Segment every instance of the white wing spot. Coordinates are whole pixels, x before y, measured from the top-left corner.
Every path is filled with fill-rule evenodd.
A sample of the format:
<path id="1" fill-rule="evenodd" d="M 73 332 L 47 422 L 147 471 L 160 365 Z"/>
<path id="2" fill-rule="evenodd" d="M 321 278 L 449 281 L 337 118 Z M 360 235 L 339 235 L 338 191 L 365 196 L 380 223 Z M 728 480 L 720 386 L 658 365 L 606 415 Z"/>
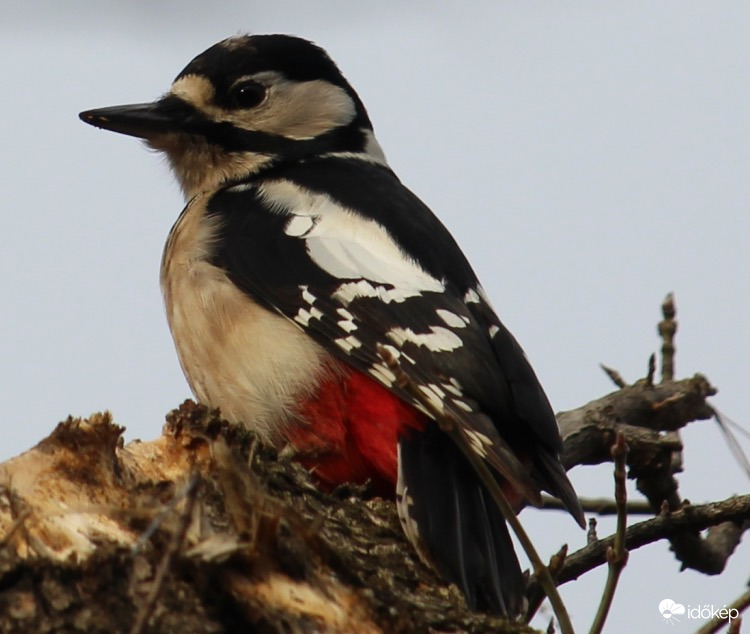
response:
<path id="1" fill-rule="evenodd" d="M 351 335 L 345 338 L 340 338 L 335 340 L 335 344 L 337 345 L 345 351 L 349 352 L 354 349 L 362 346 L 362 343 L 356 338 Z"/>
<path id="2" fill-rule="evenodd" d="M 456 406 L 463 410 L 467 412 L 473 412 L 473 408 L 464 401 L 460 399 L 455 398 L 451 400 Z"/>
<path id="3" fill-rule="evenodd" d="M 492 338 L 498 333 L 500 329 L 499 327 L 495 325 L 491 325 L 489 328 L 489 334 L 490 338 Z"/>
<path id="4" fill-rule="evenodd" d="M 463 396 L 462 390 L 458 388 L 454 385 L 450 383 L 443 383 L 442 385 L 443 389 L 452 394 L 459 397 Z"/>
<path id="5" fill-rule="evenodd" d="M 354 315 L 344 308 L 338 308 L 336 311 L 338 315 L 342 317 L 347 320 L 354 320 Z"/>
<path id="6" fill-rule="evenodd" d="M 480 298 L 477 292 L 473 289 L 469 289 L 466 294 L 464 298 L 464 302 L 468 304 L 471 303 L 480 303 Z"/>
<path id="7" fill-rule="evenodd" d="M 347 310 L 342 308 L 338 308 L 336 313 L 344 319 L 337 322 L 337 324 L 340 328 L 346 332 L 350 333 L 356 330 L 358 326 L 355 321 L 354 315 L 353 315 Z"/>
<path id="8" fill-rule="evenodd" d="M 428 384 L 427 388 L 428 387 L 434 391 L 441 399 L 445 398 L 445 393 L 441 387 L 435 384 Z"/>
<path id="9" fill-rule="evenodd" d="M 313 294 L 309 292 L 307 285 L 300 285 L 299 288 L 301 292 L 302 298 L 305 301 L 310 304 L 313 304 L 317 298 Z"/>
<path id="10" fill-rule="evenodd" d="M 434 352 L 446 352 L 454 350 L 461 347 L 463 343 L 460 337 L 450 330 L 446 328 L 438 326 L 432 326 L 429 333 L 416 333 L 409 328 L 393 328 L 386 333 L 386 336 L 398 346 L 402 346 L 406 342 L 410 342 L 428 349 Z"/>
<path id="11" fill-rule="evenodd" d="M 402 352 L 393 346 L 389 345 L 382 345 L 382 349 L 390 354 L 396 361 L 402 356 Z M 413 363 L 413 360 L 409 360 Z"/>
<path id="12" fill-rule="evenodd" d="M 337 325 L 343 330 L 348 333 L 354 332 L 357 328 L 357 324 L 352 321 L 341 320 L 337 322 Z"/>
<path id="13" fill-rule="evenodd" d="M 226 191 L 237 193 L 245 191 L 252 189 L 256 185 L 247 183 L 243 183 L 229 187 Z"/>
<path id="14" fill-rule="evenodd" d="M 294 318 L 294 320 L 303 325 L 308 326 L 310 319 L 321 319 L 324 315 L 324 313 L 315 307 L 311 307 L 309 310 L 302 308 L 300 308 L 297 314 Z"/>
<path id="15" fill-rule="evenodd" d="M 366 279 L 362 279 L 355 282 L 347 282 L 340 285 L 337 290 L 333 293 L 332 298 L 346 305 L 348 305 L 357 298 L 377 298 L 386 303 L 401 303 L 407 299 L 421 295 L 421 290 L 414 288 L 405 288 L 401 287 L 389 288 L 379 285 L 375 285 Z"/>
<path id="16" fill-rule="evenodd" d="M 397 377 L 389 368 L 381 364 L 373 364 L 368 370 L 370 374 L 388 387 L 391 387 L 396 381 Z"/>
<path id="17" fill-rule="evenodd" d="M 421 385 L 417 387 L 419 387 L 420 391 L 424 394 L 431 405 L 436 409 L 441 412 L 444 410 L 444 403 L 435 392 L 432 385 L 423 386 Z"/>
<path id="18" fill-rule="evenodd" d="M 474 430 L 466 429 L 464 433 L 468 440 L 471 448 L 476 453 L 482 458 L 486 458 L 487 456 L 486 446 L 490 446 L 492 444 L 487 436 Z"/>
<path id="19" fill-rule="evenodd" d="M 293 215 L 287 224 L 284 230 L 286 235 L 294 237 L 302 237 L 314 227 L 316 222 L 316 217 L 307 216 Z"/>
<path id="20" fill-rule="evenodd" d="M 456 314 L 446 309 L 436 309 L 437 314 L 449 327 L 458 328 L 464 328 L 468 324 L 469 320 L 465 317 Z"/>

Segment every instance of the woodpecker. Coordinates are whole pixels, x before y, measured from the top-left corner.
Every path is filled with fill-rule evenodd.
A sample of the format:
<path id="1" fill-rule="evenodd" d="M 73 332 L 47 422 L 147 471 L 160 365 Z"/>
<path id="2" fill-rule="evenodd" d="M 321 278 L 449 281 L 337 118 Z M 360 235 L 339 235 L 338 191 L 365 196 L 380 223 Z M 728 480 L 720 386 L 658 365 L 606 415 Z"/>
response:
<path id="1" fill-rule="evenodd" d="M 326 52 L 307 40 L 285 35 L 245 35 L 228 38 L 195 57 L 179 74 L 165 95 L 154 102 L 89 110 L 79 116 L 93 126 L 144 139 L 150 147 L 165 153 L 188 201 L 168 236 L 161 265 L 161 282 L 169 324 L 184 374 L 198 401 L 219 409 L 228 420 L 249 426 L 265 441 L 279 447 L 291 445 L 322 487 L 369 481 L 375 494 L 395 496 L 404 531 L 422 558 L 462 591 L 470 607 L 514 617 L 523 609 L 524 582 L 503 517 L 476 465 L 484 463 L 517 512 L 527 503 L 539 505 L 542 489 L 558 497 L 579 524 L 585 525 L 581 506 L 560 462 L 562 443 L 553 410 L 520 345 L 499 320 L 465 256 L 443 224 L 393 173 L 377 141 L 365 106 Z"/>

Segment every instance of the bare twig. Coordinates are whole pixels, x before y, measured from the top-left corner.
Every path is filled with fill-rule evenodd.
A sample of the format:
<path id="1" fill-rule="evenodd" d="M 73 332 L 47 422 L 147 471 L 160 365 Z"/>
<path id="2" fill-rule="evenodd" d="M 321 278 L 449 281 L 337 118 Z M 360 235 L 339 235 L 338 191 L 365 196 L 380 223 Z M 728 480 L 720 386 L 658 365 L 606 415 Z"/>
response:
<path id="1" fill-rule="evenodd" d="M 612 454 L 614 461 L 615 499 L 617 506 L 617 525 L 613 545 L 607 548 L 606 557 L 608 564 L 608 574 L 602 598 L 590 630 L 591 634 L 598 634 L 602 631 L 613 600 L 620 574 L 626 565 L 628 558 L 628 552 L 624 546 L 627 518 L 626 462 L 628 450 L 623 434 L 619 433 L 615 444 L 612 448 Z"/>
<path id="2" fill-rule="evenodd" d="M 616 370 L 603 364 L 599 364 L 601 368 L 614 384 L 620 388 L 623 388 L 627 386 L 627 382 L 623 378 L 620 373 Z"/>
<path id="3" fill-rule="evenodd" d="M 730 628 L 726 634 L 732 633 L 732 627 L 736 626 L 736 632 L 739 632 L 739 626 L 741 622 L 740 616 L 744 610 L 750 607 L 750 588 L 729 605 L 725 607 L 720 615 L 704 624 L 695 634 L 714 634 L 720 630 L 729 620 Z"/>
<path id="4" fill-rule="evenodd" d="M 585 513 L 603 516 L 613 515 L 617 514 L 617 507 L 615 499 L 610 498 L 578 498 Z M 627 505 L 627 512 L 629 516 L 638 515 L 653 515 L 653 509 L 646 501 L 638 500 L 628 500 Z M 551 510 L 555 510 L 568 511 L 561 501 L 550 496 L 542 495 L 542 508 Z"/>
<path id="5" fill-rule="evenodd" d="M 656 354 L 651 354 L 649 358 L 648 365 L 646 380 L 646 384 L 649 386 L 653 386 L 654 382 L 654 377 L 656 369 Z"/>
<path id="6" fill-rule="evenodd" d="M 700 531 L 724 522 L 744 522 L 750 519 L 750 494 L 730 498 L 724 501 L 701 505 L 688 505 L 679 511 L 663 513 L 656 517 L 633 525 L 628 528 L 625 535 L 625 547 L 631 551 L 650 543 L 671 537 L 687 530 Z M 569 555 L 558 579 L 561 584 L 576 579 L 586 572 L 606 562 L 606 549 L 614 544 L 614 536 L 609 536 L 585 547 Z"/>
<path id="7" fill-rule="evenodd" d="M 658 323 L 658 330 L 659 334 L 662 338 L 662 382 L 672 381 L 674 378 L 674 360 L 675 352 L 674 339 L 677 329 L 677 323 L 675 319 L 676 312 L 673 293 L 668 293 L 662 305 L 662 312 L 664 319 Z"/>
<path id="8" fill-rule="evenodd" d="M 530 622 L 542 604 L 545 596 L 538 583 L 530 583 L 527 589 L 528 605 L 526 616 L 524 620 L 526 623 Z M 568 552 L 568 544 L 563 544 L 558 552 L 552 555 L 549 562 L 548 567 L 551 577 L 555 579 L 564 565 L 565 560 Z"/>
<path id="9" fill-rule="evenodd" d="M 190 475 L 186 486 L 187 494 L 185 501 L 185 507 L 181 515 L 180 523 L 174 533 L 157 569 L 150 591 L 144 602 L 140 607 L 129 634 L 142 634 L 146 628 L 164 584 L 169 569 L 175 556 L 182 547 L 191 521 L 195 502 L 198 478 L 197 472 L 193 471 Z"/>
<path id="10" fill-rule="evenodd" d="M 598 541 L 597 527 L 598 523 L 595 517 L 591 517 L 588 521 L 588 526 L 586 538 L 588 544 L 592 544 Z"/>

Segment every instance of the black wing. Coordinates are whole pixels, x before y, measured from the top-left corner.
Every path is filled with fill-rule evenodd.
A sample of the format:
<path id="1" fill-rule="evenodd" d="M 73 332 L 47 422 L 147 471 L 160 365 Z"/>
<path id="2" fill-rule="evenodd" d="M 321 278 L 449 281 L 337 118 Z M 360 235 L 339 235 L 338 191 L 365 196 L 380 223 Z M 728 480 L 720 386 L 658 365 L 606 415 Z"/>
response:
<path id="1" fill-rule="evenodd" d="M 232 281 L 259 302 L 293 320 L 333 355 L 375 379 L 420 409 L 421 403 L 399 386 L 378 350 L 383 345 L 399 362 L 399 367 L 433 405 L 458 422 L 457 428 L 465 445 L 489 464 L 527 500 L 538 504 L 540 487 L 560 496 L 573 515 L 582 522 L 581 508 L 557 456 L 561 445 L 554 414 L 520 346 L 498 320 L 482 293 L 473 271 L 452 237 L 432 213 L 386 168 L 359 160 L 329 158 L 281 169 L 261 181 L 235 185 L 212 196 L 207 212 L 220 218 L 214 263 L 226 270 Z M 507 611 L 499 604 L 517 603 L 492 568 L 477 574 L 477 560 L 506 561 L 510 569 L 519 569 L 515 557 L 508 563 L 509 543 L 504 525 L 487 492 L 459 450 L 441 436 L 403 440 L 400 447 L 400 476 L 410 495 L 422 542 L 432 553 L 445 548 L 446 523 L 453 526 L 451 561 L 437 568 L 462 587 L 470 602 L 487 583 L 491 589 L 482 601 L 497 611 Z M 441 496 L 462 502 L 456 507 L 439 503 Z M 473 519 L 471 532 L 460 528 L 468 518 Z M 450 477 L 443 471 L 450 464 Z"/>

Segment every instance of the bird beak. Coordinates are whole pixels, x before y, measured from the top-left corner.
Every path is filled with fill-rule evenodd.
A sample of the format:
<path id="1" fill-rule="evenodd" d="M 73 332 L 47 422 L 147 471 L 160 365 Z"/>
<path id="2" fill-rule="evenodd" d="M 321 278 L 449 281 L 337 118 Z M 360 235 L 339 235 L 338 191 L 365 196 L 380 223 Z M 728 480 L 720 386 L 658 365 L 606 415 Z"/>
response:
<path id="1" fill-rule="evenodd" d="M 180 108 L 174 108 L 174 98 L 166 97 L 157 101 L 150 103 L 117 106 L 88 110 L 78 114 L 81 120 L 96 127 L 144 139 L 150 139 L 167 133 L 179 131 L 184 119 Z"/>

